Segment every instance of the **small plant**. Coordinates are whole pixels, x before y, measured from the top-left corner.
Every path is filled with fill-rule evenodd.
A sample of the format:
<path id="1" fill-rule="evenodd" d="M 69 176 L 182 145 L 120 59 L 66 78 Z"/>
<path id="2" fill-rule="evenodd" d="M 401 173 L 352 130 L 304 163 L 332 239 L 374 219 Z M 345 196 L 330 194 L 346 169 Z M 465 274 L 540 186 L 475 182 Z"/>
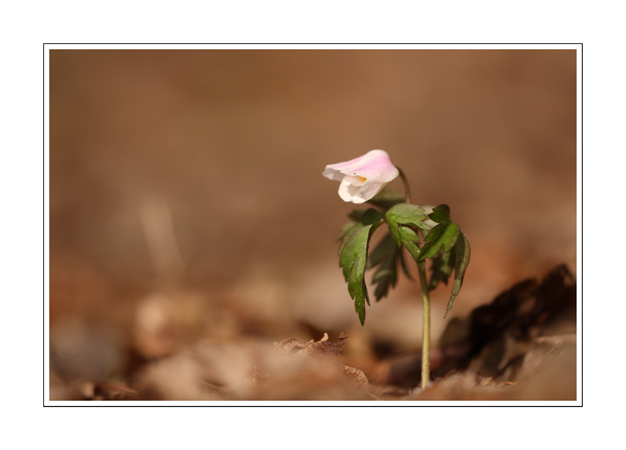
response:
<path id="1" fill-rule="evenodd" d="M 445 203 L 433 208 L 421 207 L 412 203 L 408 181 L 404 173 L 393 164 L 388 154 L 382 150 L 373 150 L 360 157 L 343 163 L 327 165 L 322 175 L 332 180 L 340 181 L 339 195 L 344 201 L 359 204 L 369 203 L 375 207 L 364 209 L 358 209 L 349 214 L 351 220 L 342 226 L 336 241 L 341 241 L 339 252 L 339 263 L 360 321 L 364 325 L 366 313 L 365 304 L 370 305 L 369 296 L 364 277 L 365 270 L 376 268 L 371 283 L 376 285 L 374 293 L 376 301 L 382 300 L 397 283 L 399 267 L 411 279 L 403 253 L 404 247 L 417 264 L 422 294 L 423 316 L 422 388 L 430 381 L 430 309 L 429 292 L 436 288 L 441 281 L 446 285 L 454 270 L 454 279 L 451 293 L 444 319 L 449 313 L 461 288 L 470 257 L 470 246 L 467 237 L 450 218 L 450 209 Z M 389 232 L 368 255 L 370 240 L 375 231 L 384 224 L 389 228 Z M 400 175 L 405 189 L 405 197 L 386 187 Z M 428 281 L 425 264 L 427 259 L 431 259 L 430 277 Z"/>

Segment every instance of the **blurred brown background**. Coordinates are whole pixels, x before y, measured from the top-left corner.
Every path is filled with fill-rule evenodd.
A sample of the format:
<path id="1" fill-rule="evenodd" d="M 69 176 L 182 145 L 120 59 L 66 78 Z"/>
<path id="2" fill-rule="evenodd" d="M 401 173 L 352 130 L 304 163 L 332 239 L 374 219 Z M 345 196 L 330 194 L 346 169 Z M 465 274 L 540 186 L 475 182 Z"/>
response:
<path id="1" fill-rule="evenodd" d="M 354 348 L 378 338 L 399 351 L 420 348 L 421 326 L 417 285 L 403 279 L 388 298 L 368 308 L 365 328 L 359 325 L 337 262 L 337 245 L 333 240 L 352 207 L 337 196 L 338 184 L 320 176 L 325 165 L 351 159 L 375 148 L 385 149 L 410 179 L 415 204 L 450 204 L 454 218 L 470 238 L 473 253 L 463 289 L 450 315 L 464 315 L 523 277 L 543 275 L 552 265 L 563 262 L 576 274 L 576 55 L 574 50 L 118 50 L 51 50 L 50 61 L 50 307 L 53 380 L 114 376 L 131 373 L 139 361 L 165 355 L 200 337 L 231 339 L 247 335 L 271 340 L 320 338 L 319 332 L 347 332 Z M 442 286 L 434 293 L 433 339 L 441 332 L 449 287 Z"/>

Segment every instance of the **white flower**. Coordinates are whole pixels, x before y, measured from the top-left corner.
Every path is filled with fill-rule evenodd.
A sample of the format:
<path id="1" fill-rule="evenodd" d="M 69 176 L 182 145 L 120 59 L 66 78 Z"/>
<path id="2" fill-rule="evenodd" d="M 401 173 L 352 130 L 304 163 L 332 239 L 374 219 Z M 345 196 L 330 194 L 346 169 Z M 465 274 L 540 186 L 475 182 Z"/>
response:
<path id="1" fill-rule="evenodd" d="M 341 182 L 339 188 L 339 195 L 344 201 L 359 204 L 364 203 L 372 198 L 381 191 L 392 181 L 399 175 L 399 171 L 392 162 L 388 154 L 382 150 L 372 150 L 364 155 L 349 161 L 335 164 L 327 165 L 322 175 L 327 178 Z"/>

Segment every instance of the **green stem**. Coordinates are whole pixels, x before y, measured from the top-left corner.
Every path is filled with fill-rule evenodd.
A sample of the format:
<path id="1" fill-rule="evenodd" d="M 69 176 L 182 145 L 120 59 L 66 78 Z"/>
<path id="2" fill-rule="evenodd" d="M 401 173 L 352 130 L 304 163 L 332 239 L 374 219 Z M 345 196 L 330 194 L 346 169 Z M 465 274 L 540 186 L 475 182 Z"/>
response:
<path id="1" fill-rule="evenodd" d="M 423 389 L 430 382 L 430 305 L 427 281 L 426 277 L 425 264 L 424 262 L 419 262 L 417 263 L 419 274 L 422 294 L 423 308 L 423 335 L 422 358 L 422 380 L 421 385 Z"/>
<path id="2" fill-rule="evenodd" d="M 422 293 L 423 309 L 423 335 L 422 358 L 422 389 L 430 382 L 430 304 L 425 266 L 424 262 L 417 262 Z M 401 169 L 396 166 L 398 170 L 404 186 L 406 198 L 406 203 L 411 203 L 411 195 L 410 188 L 407 177 Z"/>
<path id="3" fill-rule="evenodd" d="M 399 172 L 401 178 L 403 182 L 405 191 L 406 199 L 406 203 L 411 203 L 411 196 L 410 187 L 407 179 L 405 174 L 404 173 L 400 168 L 396 166 Z"/>

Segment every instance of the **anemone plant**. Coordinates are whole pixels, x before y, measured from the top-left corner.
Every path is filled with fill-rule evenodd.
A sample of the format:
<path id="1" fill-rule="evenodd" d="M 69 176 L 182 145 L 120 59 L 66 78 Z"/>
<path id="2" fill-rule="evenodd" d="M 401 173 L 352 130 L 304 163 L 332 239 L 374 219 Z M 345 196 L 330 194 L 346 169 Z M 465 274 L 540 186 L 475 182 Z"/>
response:
<path id="1" fill-rule="evenodd" d="M 403 254 L 405 248 L 417 265 L 422 295 L 423 313 L 422 388 L 430 382 L 430 307 L 429 292 L 436 288 L 441 281 L 446 285 L 454 270 L 454 280 L 444 319 L 450 311 L 461 288 L 470 257 L 470 247 L 468 239 L 457 224 L 450 220 L 450 208 L 445 204 L 430 208 L 412 204 L 409 184 L 404 172 L 393 164 L 388 154 L 382 150 L 374 150 L 350 161 L 327 165 L 322 175 L 332 180 L 340 181 L 339 194 L 342 200 L 356 204 L 370 203 L 372 207 L 365 209 L 357 209 L 349 214 L 350 221 L 343 225 L 337 239 L 340 243 L 339 263 L 360 321 L 364 326 L 366 313 L 365 304 L 371 305 L 364 275 L 367 269 L 375 269 L 371 284 L 376 285 L 374 295 L 377 302 L 387 296 L 390 289 L 396 286 L 399 266 L 407 277 L 411 278 Z M 370 253 L 368 248 L 373 234 L 381 225 L 387 225 L 389 232 Z M 387 187 L 398 175 L 403 180 L 405 197 Z M 428 278 L 426 271 L 426 259 L 431 259 Z"/>

